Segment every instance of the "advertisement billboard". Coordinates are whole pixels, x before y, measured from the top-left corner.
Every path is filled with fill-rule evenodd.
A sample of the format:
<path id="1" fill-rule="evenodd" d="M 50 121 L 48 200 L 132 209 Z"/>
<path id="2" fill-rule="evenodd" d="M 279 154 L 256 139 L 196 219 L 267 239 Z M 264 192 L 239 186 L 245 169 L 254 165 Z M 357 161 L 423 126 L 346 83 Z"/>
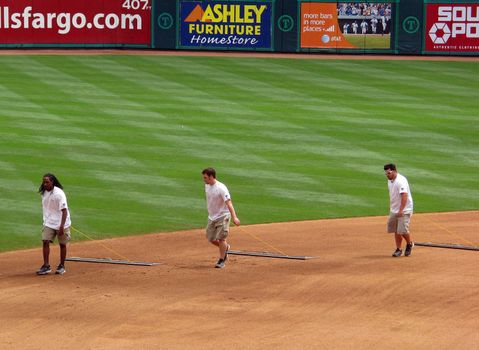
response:
<path id="1" fill-rule="evenodd" d="M 76 44 L 135 45 L 148 46 L 151 42 L 151 0 L 8 0 L 0 0 L 0 44 Z"/>
<path id="2" fill-rule="evenodd" d="M 479 51 L 479 4 L 454 3 L 454 4 L 434 4 L 426 4 L 426 12 L 425 51 L 432 52 L 447 52 L 470 53 Z"/>
<path id="3" fill-rule="evenodd" d="M 300 49 L 391 49 L 391 30 L 393 26 L 393 7 L 391 3 L 345 2 L 302 2 L 300 9 Z"/>
<path id="4" fill-rule="evenodd" d="M 260 1 L 180 1 L 180 17 L 179 46 L 185 48 L 239 49 L 270 50 L 272 46 L 272 2 Z"/>

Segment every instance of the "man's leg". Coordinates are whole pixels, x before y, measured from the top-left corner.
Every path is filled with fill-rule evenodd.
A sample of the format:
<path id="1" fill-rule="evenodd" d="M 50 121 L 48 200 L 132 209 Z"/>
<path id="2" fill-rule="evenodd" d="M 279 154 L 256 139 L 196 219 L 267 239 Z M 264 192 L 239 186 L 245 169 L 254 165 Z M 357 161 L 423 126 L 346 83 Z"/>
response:
<path id="1" fill-rule="evenodd" d="M 43 239 L 43 249 L 42 247 L 43 254 L 43 258 L 44 262 L 40 269 L 36 271 L 37 275 L 45 275 L 51 272 L 49 261 L 50 245 L 49 247 L 50 241 L 47 239 Z"/>
<path id="2" fill-rule="evenodd" d="M 49 265 L 49 261 L 50 247 L 50 242 L 47 240 L 43 240 L 43 255 L 44 265 Z"/>
<path id="3" fill-rule="evenodd" d="M 401 247 L 402 243 L 402 235 L 396 232 L 395 235 L 395 241 L 397 249 L 396 250 L 392 255 L 394 257 L 399 257 L 402 255 L 402 251 Z"/>
<path id="4" fill-rule="evenodd" d="M 401 234 L 395 233 L 395 240 L 397 249 L 401 249 L 402 241 L 402 236 Z"/>
<path id="5" fill-rule="evenodd" d="M 405 256 L 410 256 L 412 252 L 412 247 L 413 249 L 414 244 L 411 239 L 410 234 L 404 234 L 403 236 L 407 243 L 405 251 Z"/>
<path id="6" fill-rule="evenodd" d="M 406 241 L 405 256 L 410 256 L 412 251 L 413 245 L 410 234 L 409 233 L 409 227 L 411 215 L 410 214 L 406 214 L 398 220 L 398 227 L 397 231 L 401 233 L 402 238 Z"/>
<path id="7" fill-rule="evenodd" d="M 406 240 L 407 244 L 411 244 L 411 239 L 410 234 L 403 234 L 402 237 Z"/>
<path id="8" fill-rule="evenodd" d="M 63 267 L 65 264 L 65 263 L 67 252 L 67 245 L 65 244 L 60 244 L 60 263 Z"/>
<path id="9" fill-rule="evenodd" d="M 220 259 L 225 259 L 226 253 L 228 246 L 228 245 L 225 238 L 224 240 L 219 240 L 219 245 Z"/>
<path id="10" fill-rule="evenodd" d="M 219 241 L 217 240 L 213 240 L 215 241 L 210 241 L 210 243 L 218 247 L 219 247 Z"/>

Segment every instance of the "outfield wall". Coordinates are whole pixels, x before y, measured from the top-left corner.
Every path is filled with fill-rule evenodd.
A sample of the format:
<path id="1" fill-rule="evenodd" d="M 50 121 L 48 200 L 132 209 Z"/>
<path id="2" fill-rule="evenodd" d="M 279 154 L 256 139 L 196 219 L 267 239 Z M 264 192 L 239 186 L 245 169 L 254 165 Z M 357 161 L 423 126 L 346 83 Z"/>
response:
<path id="1" fill-rule="evenodd" d="M 341 2 L 325 0 L 135 0 L 0 0 L 0 47 L 105 47 L 146 48 L 180 50 L 227 50 L 293 52 L 371 53 L 465 55 L 477 55 L 479 51 L 479 0 L 370 0 Z"/>

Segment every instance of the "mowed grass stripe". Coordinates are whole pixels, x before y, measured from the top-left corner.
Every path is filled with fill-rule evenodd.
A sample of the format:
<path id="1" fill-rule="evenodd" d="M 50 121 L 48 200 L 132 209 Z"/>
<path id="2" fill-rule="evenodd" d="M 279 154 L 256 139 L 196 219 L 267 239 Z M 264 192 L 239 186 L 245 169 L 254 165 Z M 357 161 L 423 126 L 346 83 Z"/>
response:
<path id="1" fill-rule="evenodd" d="M 231 91 L 238 91 L 238 97 L 245 96 L 241 101 L 247 101 L 250 95 L 254 90 L 254 96 L 259 97 L 271 102 L 284 101 L 284 96 L 288 96 L 291 100 L 298 98 L 304 101 L 305 97 L 304 95 L 292 89 L 282 88 L 273 85 L 273 81 L 270 79 L 259 70 L 256 71 L 257 75 L 250 77 L 247 70 L 240 70 L 240 64 L 236 64 L 235 71 L 220 65 L 215 65 L 215 61 L 211 64 L 207 62 L 197 62 L 193 61 L 189 58 L 183 58 L 184 64 L 182 70 L 186 72 L 189 76 L 195 77 L 194 83 L 201 87 L 202 85 L 213 86 L 224 85 L 225 96 L 230 96 Z"/>
<path id="2" fill-rule="evenodd" d="M 106 164 L 109 168 L 115 164 L 118 164 L 121 171 L 125 170 L 125 162 L 127 167 L 132 166 L 138 167 L 138 162 L 135 160 L 130 160 L 124 157 L 118 157 L 111 159 L 111 155 L 107 156 L 96 155 L 95 153 L 82 152 L 77 146 L 74 153 L 68 154 L 63 164 L 69 164 L 67 163 L 73 159 L 80 163 L 84 160 L 91 166 L 93 165 L 90 163 L 97 163 L 102 165 Z M 72 130 L 63 130 L 57 126 L 57 130 L 58 134 L 65 134 L 70 131 L 70 135 Z M 109 93 L 101 93 L 105 96 L 110 96 L 110 101 L 112 96 L 115 97 L 115 96 Z M 49 69 L 43 74 L 46 76 L 52 73 Z M 110 221 L 113 217 L 117 221 L 117 216 L 113 216 L 109 215 L 111 216 Z M 52 127 L 48 124 L 47 126 L 43 126 L 43 128 L 48 128 Z M 94 197 L 98 200 L 98 194 Z M 116 197 L 114 196 L 110 196 L 110 199 Z M 26 125 L 19 125 L 24 128 Z M 53 142 L 56 140 L 52 139 L 51 141 Z M 75 95 L 77 92 L 74 89 Z M 115 103 L 113 99 L 112 104 Z M 61 159 L 61 153 L 59 158 Z M 78 141 L 76 143 L 78 146 Z M 98 89 L 95 90 L 98 92 Z M 131 226 L 129 229 L 131 230 Z"/>
<path id="3" fill-rule="evenodd" d="M 314 146 L 309 145 L 305 146 L 302 142 L 307 135 L 306 129 L 304 126 L 301 130 L 291 130 L 287 133 L 283 133 L 272 131 L 268 133 L 261 133 L 261 139 L 264 139 L 263 144 L 270 137 L 279 141 L 280 142 L 284 142 L 285 138 L 281 134 L 286 134 L 294 139 L 292 144 L 287 144 L 284 148 L 296 148 L 296 145 L 299 145 L 301 152 L 309 152 L 313 154 L 323 154 L 330 153 L 330 150 L 320 149 Z M 279 89 L 270 85 L 269 89 L 274 96 L 282 96 L 287 95 L 290 100 L 297 102 L 294 95 L 294 91 L 290 93 L 284 89 Z M 189 64 L 189 70 L 193 73 L 200 70 L 199 67 Z M 222 69 L 221 71 L 225 76 L 224 81 L 236 81 L 228 78 L 228 74 Z M 351 151 L 351 149 L 348 145 L 346 152 L 348 156 L 352 156 L 355 151 Z M 203 71 L 209 73 L 214 70 L 211 68 L 207 70 L 203 68 Z M 249 79 L 248 84 L 254 87 L 255 85 L 250 82 L 254 79 Z M 282 151 L 281 146 L 278 144 L 278 151 Z M 360 149 L 355 152 L 360 153 Z M 211 77 L 211 73 L 207 76 Z M 237 64 L 241 66 L 241 63 Z M 262 82 L 260 85 L 264 85 Z M 304 101 L 304 95 L 302 99 Z M 318 139 L 316 136 L 316 142 Z"/>
<path id="4" fill-rule="evenodd" d="M 0 57 L 0 73 L 7 78 L 0 81 L 0 91 L 10 98 L 0 99 L 5 108 L 0 113 L 0 136 L 4 183 L 15 176 L 20 192 L 0 186 L 0 193 L 9 207 L 4 229 L 9 231 L 22 218 L 11 240 L 1 241 L 0 250 L 30 246 L 38 243 L 41 218 L 39 195 L 35 193 L 44 171 L 56 172 L 65 184 L 75 225 L 97 238 L 120 235 L 202 227 L 206 216 L 200 170 L 211 165 L 218 168 L 221 180 L 228 184 L 243 222 L 248 223 L 384 214 L 387 209 L 386 183 L 381 170 L 385 162 L 396 161 L 411 181 L 418 211 L 477 209 L 478 141 L 473 92 L 478 90 L 477 79 L 469 79 L 461 86 L 461 78 L 478 73 L 477 65 L 434 61 L 434 71 L 422 62 L 315 61 L 311 60 L 130 56 L 54 57 L 47 56 L 11 57 Z M 450 79 L 453 95 L 443 90 Z M 438 195 L 444 187 L 448 189 L 446 199 Z"/>
<path id="5" fill-rule="evenodd" d="M 215 96 L 208 95 L 201 89 L 192 88 L 186 83 L 182 84 L 164 77 L 152 74 L 146 71 L 117 62 L 112 58 L 106 65 L 102 66 L 94 61 L 86 64 L 91 70 L 101 70 L 102 74 L 108 74 L 120 81 L 124 81 L 123 85 L 137 88 L 136 91 L 141 91 L 142 96 L 154 96 L 156 99 L 156 104 L 160 109 L 162 100 L 168 101 L 170 103 L 175 100 L 184 105 L 184 107 L 190 105 L 192 111 L 200 109 L 209 112 L 211 107 L 225 103 L 234 108 L 240 106 L 228 100 L 229 101 L 222 100 Z M 178 76 L 183 72 L 178 72 Z M 135 100 L 138 97 L 134 96 Z"/>
<path id="6" fill-rule="evenodd" d="M 202 158 L 208 159 L 212 156 L 204 151 L 195 152 L 196 148 L 197 150 L 196 144 L 204 142 L 195 136 L 193 138 L 189 138 L 185 136 L 167 136 L 163 135 L 158 138 L 165 139 L 173 139 L 170 141 L 174 143 L 180 141 L 184 144 L 188 145 L 188 144 L 192 143 L 192 147 L 186 149 L 186 151 L 192 155 Z M 249 161 L 262 162 L 263 160 L 257 157 L 248 156 L 250 157 L 243 157 L 235 160 L 244 161 Z M 226 142 L 222 142 L 218 143 L 217 140 L 210 141 L 212 147 L 229 147 L 229 144 Z M 204 117 L 206 123 L 208 121 L 208 117 Z M 290 124 L 291 127 L 295 125 Z M 183 138 L 180 140 L 176 138 Z M 138 74 L 134 74 L 135 76 Z M 116 71 L 122 71 L 121 70 Z M 232 112 L 235 113 L 235 111 Z"/>
<path id="7" fill-rule="evenodd" d="M 412 142 L 415 146 L 419 146 L 417 140 L 422 140 L 429 143 L 432 141 L 429 139 L 438 140 L 438 148 L 443 149 L 444 141 L 448 141 L 450 146 L 450 141 L 459 141 L 458 144 L 461 142 L 456 138 L 448 136 L 444 136 L 438 133 L 431 135 L 430 132 L 421 132 L 423 133 L 415 132 L 398 132 L 396 127 L 396 129 L 390 129 L 385 136 L 388 134 L 392 134 L 394 136 L 409 136 Z M 437 111 L 439 110 L 444 111 L 444 109 L 451 111 L 457 111 L 461 109 L 453 107 L 447 106 L 441 105 L 432 105 L 424 106 L 423 109 L 430 110 L 432 109 Z M 451 150 L 448 146 L 448 152 L 456 152 L 456 157 L 460 150 L 456 149 Z M 411 107 L 415 108 L 422 107 L 421 105 L 417 104 L 413 106 L 409 106 L 409 104 L 405 104 L 406 107 Z M 369 122 L 365 121 L 361 121 L 362 126 L 367 126 Z M 347 63 L 338 63 L 343 67 L 350 63 L 349 62 Z M 357 117 L 352 118 L 348 118 L 348 119 L 357 121 Z M 353 70 L 363 72 L 363 70 L 357 70 L 355 66 Z M 376 124 L 381 124 L 381 119 L 376 119 L 380 122 Z M 463 145 L 458 145 L 462 147 L 462 151 L 464 151 Z M 384 124 L 387 124 L 387 121 L 385 120 Z M 397 105 L 401 105 L 398 101 Z M 393 99 L 397 100 L 398 98 Z M 404 103 L 402 104 L 404 107 Z M 343 120 L 345 119 L 343 116 Z"/>
<path id="8" fill-rule="evenodd" d="M 93 162 L 100 163 L 107 163 L 108 165 L 109 161 L 106 159 L 101 158 L 103 157 L 96 156 L 92 156 L 90 157 L 94 159 L 90 160 Z M 87 157 L 82 156 L 79 159 L 77 155 L 70 156 L 72 157 L 69 158 L 73 157 L 74 160 L 78 160 L 82 161 L 86 159 L 84 158 L 88 158 L 89 155 L 87 153 Z M 122 162 L 118 162 L 121 163 L 125 163 L 124 161 Z M 112 132 L 110 129 L 110 133 Z"/>
<path id="9" fill-rule="evenodd" d="M 398 91 L 396 84 L 403 85 L 405 92 L 409 86 L 413 86 L 423 90 L 427 90 L 431 89 L 439 91 L 446 89 L 447 91 L 452 90 L 457 94 L 468 95 L 474 92 L 467 88 L 461 81 L 453 80 L 444 77 L 438 78 L 437 77 L 431 78 L 431 74 L 438 71 L 430 70 L 424 75 L 423 68 L 414 70 L 413 68 L 410 72 L 397 72 L 378 69 L 374 66 L 366 67 L 362 64 L 355 62 L 330 62 L 329 64 L 345 74 L 360 77 L 364 77 L 364 79 L 373 79 L 377 84 L 378 88 L 382 88 L 390 84 Z M 360 89 L 364 88 L 362 85 Z"/>
<path id="10" fill-rule="evenodd" d="M 338 94 L 357 97 L 359 102 L 363 96 L 369 100 L 383 98 L 387 98 L 389 93 L 376 84 L 372 84 L 370 80 L 354 79 L 354 84 L 351 83 L 351 75 L 347 73 L 342 73 L 337 67 L 335 62 L 328 62 L 315 66 L 301 64 L 295 65 L 290 64 L 290 60 L 278 60 L 274 65 L 274 70 L 268 65 L 265 69 L 272 75 L 281 75 L 287 73 L 288 79 L 277 79 L 279 84 L 290 86 L 301 89 L 310 95 L 326 104 L 339 107 L 335 102 Z M 401 100 L 405 99 L 409 100 L 413 97 L 402 94 L 395 90 L 393 93 L 394 98 Z"/>

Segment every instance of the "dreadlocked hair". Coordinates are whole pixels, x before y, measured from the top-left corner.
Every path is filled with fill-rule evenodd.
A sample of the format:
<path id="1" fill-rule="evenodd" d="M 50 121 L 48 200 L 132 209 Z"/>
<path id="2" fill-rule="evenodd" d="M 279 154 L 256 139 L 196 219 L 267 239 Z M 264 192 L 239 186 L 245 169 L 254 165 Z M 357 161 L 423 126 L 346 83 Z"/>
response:
<path id="1" fill-rule="evenodd" d="M 56 176 L 50 173 L 48 173 L 44 175 L 43 178 L 47 177 L 52 181 L 54 186 L 59 188 L 62 189 L 63 189 L 63 187 L 59 181 L 56 177 Z M 43 195 L 46 190 L 44 187 L 43 182 L 42 180 L 42 183 L 39 188 L 39 191 L 37 191 Z"/>

